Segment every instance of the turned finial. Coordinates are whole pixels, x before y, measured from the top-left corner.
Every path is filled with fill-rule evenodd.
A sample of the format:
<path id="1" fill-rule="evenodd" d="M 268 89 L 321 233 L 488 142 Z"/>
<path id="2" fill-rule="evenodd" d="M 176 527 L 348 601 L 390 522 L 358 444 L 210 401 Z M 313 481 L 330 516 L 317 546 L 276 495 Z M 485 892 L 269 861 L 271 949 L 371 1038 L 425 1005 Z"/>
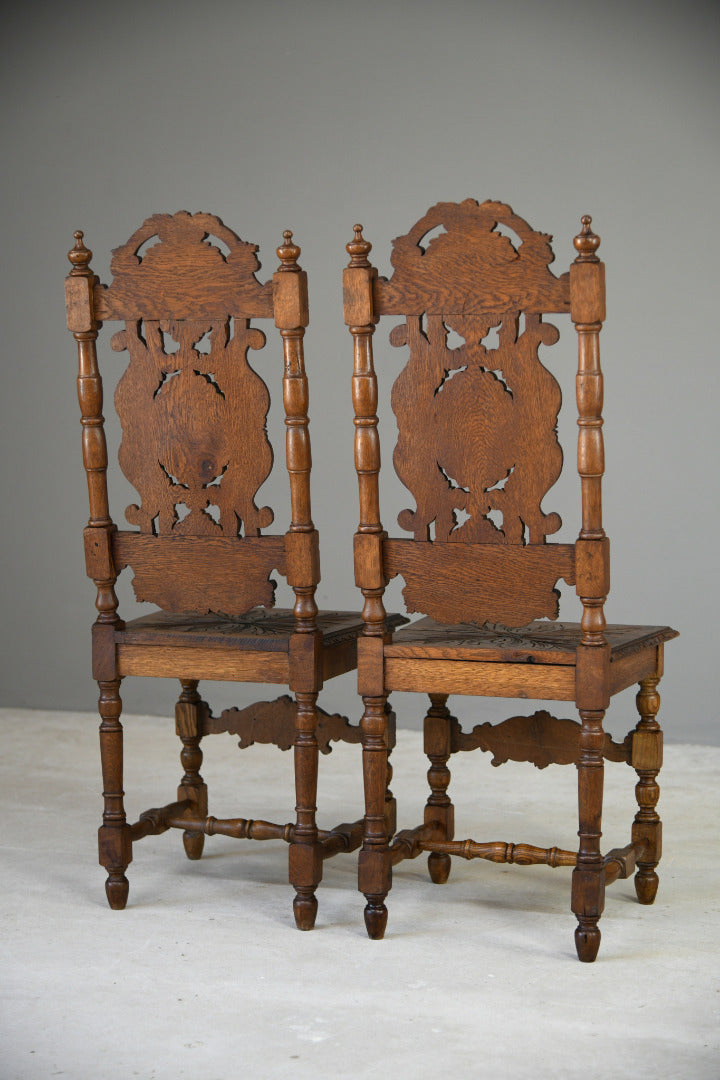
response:
<path id="1" fill-rule="evenodd" d="M 75 245 L 68 253 L 68 258 L 72 265 L 71 275 L 80 276 L 90 276 L 91 272 L 89 268 L 89 263 L 92 257 L 92 252 L 85 247 L 83 238 L 85 234 L 80 230 L 74 231 Z"/>
<path id="2" fill-rule="evenodd" d="M 346 250 L 351 257 L 349 267 L 366 267 L 371 266 L 367 257 L 372 247 L 371 243 L 363 238 L 362 231 L 363 227 L 360 223 L 354 226 L 354 238 L 346 246 Z"/>
<path id="3" fill-rule="evenodd" d="M 578 256 L 574 262 L 600 261 L 596 253 L 601 241 L 599 236 L 594 233 L 591 228 L 592 219 L 590 215 L 583 215 L 581 219 L 582 225 L 582 231 L 574 238 L 573 243 L 578 252 Z"/>
<path id="4" fill-rule="evenodd" d="M 275 250 L 281 261 L 279 271 L 287 271 L 294 272 L 299 270 L 297 259 L 301 252 L 301 248 L 292 242 L 293 234 L 291 230 L 284 230 L 283 235 L 284 243 Z"/>

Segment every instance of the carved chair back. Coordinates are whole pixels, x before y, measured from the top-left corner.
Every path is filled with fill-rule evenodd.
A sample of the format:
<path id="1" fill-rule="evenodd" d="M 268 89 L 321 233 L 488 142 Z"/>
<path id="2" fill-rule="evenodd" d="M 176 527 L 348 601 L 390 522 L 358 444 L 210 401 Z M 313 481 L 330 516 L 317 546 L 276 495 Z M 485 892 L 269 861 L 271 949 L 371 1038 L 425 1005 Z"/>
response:
<path id="1" fill-rule="evenodd" d="M 77 233 L 68 285 L 69 327 L 87 346 L 79 386 L 85 433 L 85 462 L 90 486 L 91 516 L 86 538 L 96 549 L 104 532 L 108 568 L 116 573 L 129 564 L 133 568 L 135 595 L 170 612 L 242 614 L 257 605 L 273 605 L 272 570 L 285 574 L 298 595 L 297 618 L 313 618 L 318 539 L 311 519 L 309 489 L 310 453 L 302 340 L 307 320 L 307 281 L 296 260 L 300 252 L 288 231 L 278 252 L 282 265 L 265 285 L 258 280 L 257 246 L 243 241 L 213 215 L 181 213 L 151 216 L 111 258 L 112 283 L 104 286 L 92 273 L 82 235 Z M 292 516 L 288 536 L 262 535 L 274 520 L 271 508 L 256 506 L 255 496 L 272 469 L 273 453 L 266 431 L 269 391 L 248 360 L 248 352 L 264 347 L 265 335 L 250 320 L 272 318 L 284 339 L 284 391 Z M 124 512 L 134 531 L 116 531 L 107 509 L 106 456 L 100 411 L 102 389 L 93 346 L 98 330 L 105 321 L 125 324 L 110 339 L 113 350 L 128 353 L 128 365 L 118 384 L 114 400 L 122 429 L 119 464 L 140 498 Z"/>
<path id="2" fill-rule="evenodd" d="M 406 235 L 394 239 L 391 260 L 394 271 L 389 280 L 369 274 L 369 308 L 373 324 L 386 315 L 404 318 L 389 335 L 393 346 L 409 346 L 409 359 L 394 383 L 391 400 L 399 431 L 393 458 L 395 470 L 416 503 L 399 514 L 398 523 L 413 539 L 384 539 L 383 562 L 386 574 L 404 576 L 407 610 L 427 614 L 444 623 L 471 622 L 522 626 L 537 618 L 558 618 L 558 579 L 576 584 L 576 545 L 546 542 L 562 526 L 558 513 L 544 511 L 542 501 L 561 473 L 563 457 L 556 433 L 562 392 L 555 378 L 538 357 L 539 345 L 551 346 L 559 339 L 558 329 L 544 318 L 545 314 L 572 312 L 571 272 L 556 276 L 548 268 L 554 257 L 549 236 L 535 231 L 504 203 L 468 201 L 436 204 Z M 601 268 L 587 218 L 579 258 L 594 262 L 595 284 L 602 292 Z M 348 274 L 369 266 L 369 246 L 357 226 Z M 600 436 L 594 408 L 583 390 L 581 422 Z M 598 508 L 584 537 L 603 538 Z M 602 469 L 580 457 L 581 467 L 594 474 Z M 584 486 L 583 497 L 590 513 L 591 490 Z M 355 321 L 351 303 L 348 322 Z"/>

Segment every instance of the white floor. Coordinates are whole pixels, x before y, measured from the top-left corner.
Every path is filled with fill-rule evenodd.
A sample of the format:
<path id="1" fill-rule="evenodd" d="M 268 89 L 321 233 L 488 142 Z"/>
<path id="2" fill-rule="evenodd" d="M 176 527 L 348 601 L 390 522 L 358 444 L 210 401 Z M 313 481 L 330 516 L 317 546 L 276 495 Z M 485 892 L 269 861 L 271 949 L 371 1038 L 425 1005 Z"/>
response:
<path id="1" fill-rule="evenodd" d="M 568 870 L 455 862 L 447 886 L 432 886 L 422 858 L 396 868 L 386 940 L 372 943 L 365 936 L 354 854 L 327 862 L 316 930 L 303 934 L 294 929 L 285 844 L 209 838 L 201 862 L 186 861 L 176 832 L 141 841 L 129 870 L 130 901 L 124 913 L 107 908 L 94 835 L 100 811 L 96 716 L 0 709 L 2 835 L 0 1075 L 2 1080 L 200 1078 L 207 1080 L 470 1078 L 719 1078 L 720 1068 L 718 789 L 720 748 L 671 745 L 661 779 L 665 845 L 659 897 L 651 909 L 637 905 L 631 880 L 618 882 L 608 890 L 600 955 L 594 966 L 575 960 Z M 452 759 L 458 837 L 575 846 L 575 769 L 509 764 L 497 769 L 478 751 Z M 293 820 L 292 756 L 263 745 L 240 752 L 229 735 L 206 739 L 204 773 L 214 815 Z M 126 726 L 126 789 L 129 816 L 172 799 L 180 772 L 172 721 L 128 716 Z M 339 745 L 321 764 L 320 819 L 324 827 L 361 815 L 359 748 Z M 420 734 L 401 730 L 394 759 L 401 828 L 419 823 L 426 793 Z M 634 807 L 632 771 L 615 764 L 606 771 L 605 848 L 626 843 Z"/>

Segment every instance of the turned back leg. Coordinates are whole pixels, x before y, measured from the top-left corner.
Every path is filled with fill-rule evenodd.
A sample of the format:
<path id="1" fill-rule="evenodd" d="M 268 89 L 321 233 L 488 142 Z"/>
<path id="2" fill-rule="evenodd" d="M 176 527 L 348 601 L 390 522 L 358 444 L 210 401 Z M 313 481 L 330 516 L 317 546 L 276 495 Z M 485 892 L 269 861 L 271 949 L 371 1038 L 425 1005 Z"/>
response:
<path id="1" fill-rule="evenodd" d="M 317 711 L 316 707 L 317 693 L 297 693 L 296 730 L 294 752 L 296 795 L 296 823 L 289 851 L 289 879 L 296 893 L 293 903 L 293 909 L 297 928 L 308 931 L 314 927 L 318 905 L 315 893 L 322 876 L 322 852 L 319 844 L 316 820 L 316 806 L 318 775 Z"/>
<path id="2" fill-rule="evenodd" d="M 384 936 L 388 914 L 384 901 L 391 886 L 391 863 L 386 818 L 386 799 L 388 768 L 388 715 L 386 711 L 386 696 L 363 696 L 364 710 L 361 724 L 365 804 L 364 837 L 358 864 L 358 884 L 367 901 L 364 914 L 367 932 L 371 939 L 380 939 Z"/>
<path id="3" fill-rule="evenodd" d="M 202 764 L 203 754 L 200 745 L 202 736 L 200 723 L 201 711 L 206 707 L 197 690 L 198 680 L 181 680 L 182 692 L 175 708 L 176 732 L 183 744 L 181 755 L 181 762 L 184 772 L 177 794 L 178 801 L 189 799 L 194 803 L 193 816 L 204 820 L 208 813 L 208 803 L 207 788 L 199 771 Z M 187 858 L 194 860 L 200 859 L 203 851 L 205 837 L 203 832 L 185 830 L 183 834 L 183 842 Z"/>
<path id="4" fill-rule="evenodd" d="M 655 869 L 660 860 L 662 847 L 662 826 L 656 807 L 659 797 L 660 789 L 656 779 L 662 764 L 662 732 L 656 717 L 660 704 L 660 696 L 656 689 L 660 678 L 652 677 L 641 681 L 636 701 L 640 719 L 633 735 L 632 750 L 632 764 L 639 778 L 635 791 L 639 809 L 635 817 L 632 830 L 632 840 L 639 850 L 636 863 L 635 887 L 639 903 L 652 904 L 656 896 L 659 880 Z"/>
<path id="5" fill-rule="evenodd" d="M 99 861 L 108 873 L 105 889 L 110 907 L 118 910 L 126 907 L 129 887 L 125 872 L 132 858 L 132 845 L 129 826 L 126 821 L 124 806 L 123 775 L 123 731 L 120 719 L 122 703 L 119 693 L 120 679 L 99 682 L 100 694 L 98 705 L 102 723 L 99 728 L 104 802 L 103 823 L 99 830 Z"/>
<path id="6" fill-rule="evenodd" d="M 580 710 L 582 725 L 580 736 L 580 751 L 578 763 L 579 847 L 577 861 L 572 880 L 572 909 L 579 923 L 575 931 L 575 943 L 579 959 L 584 962 L 593 962 L 598 954 L 601 936 L 598 924 L 604 908 L 605 878 L 604 864 L 600 849 L 604 777 L 603 745 L 604 741 L 603 722 L 604 710 Z"/>
<path id="7" fill-rule="evenodd" d="M 424 750 L 431 763 L 427 775 L 431 793 L 427 801 L 424 818 L 425 825 L 437 821 L 442 829 L 439 839 L 451 841 L 454 837 L 454 808 L 447 791 L 452 776 L 447 765 L 451 752 L 450 725 L 451 716 L 446 704 L 448 694 L 429 694 L 431 703 L 424 722 Z M 432 882 L 441 884 L 448 880 L 451 867 L 451 857 L 447 854 L 431 852 L 428 858 L 428 869 Z"/>

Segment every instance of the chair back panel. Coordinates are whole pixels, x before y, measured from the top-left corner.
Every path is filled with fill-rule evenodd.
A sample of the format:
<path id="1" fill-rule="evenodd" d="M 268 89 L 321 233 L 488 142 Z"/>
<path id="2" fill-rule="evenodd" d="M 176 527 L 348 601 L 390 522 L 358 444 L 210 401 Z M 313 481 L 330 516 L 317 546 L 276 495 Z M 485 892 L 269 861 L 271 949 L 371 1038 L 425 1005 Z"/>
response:
<path id="1" fill-rule="evenodd" d="M 262 348 L 265 335 L 235 319 L 231 337 L 228 318 L 215 320 L 127 321 L 125 329 L 112 336 L 112 349 L 129 352 L 129 364 L 117 387 L 114 401 L 123 431 L 119 454 L 121 468 L 142 499 L 126 509 L 126 519 L 143 532 L 159 536 L 182 535 L 255 536 L 274 519 L 269 506 L 258 510 L 253 497 L 272 469 L 273 453 L 265 429 L 269 400 L 266 384 L 247 363 L 248 348 Z M 207 352 L 202 351 L 203 340 L 210 346 Z"/>
<path id="2" fill-rule="evenodd" d="M 408 613 L 423 613 L 442 623 L 500 624 L 510 627 L 524 626 L 538 618 L 558 618 L 558 594 L 554 587 L 560 577 L 572 586 L 576 580 L 575 545 L 559 544 L 505 547 L 495 544 L 464 544 L 460 546 L 400 539 L 388 539 L 383 542 L 383 567 L 387 578 L 402 575 L 406 583 L 403 594 Z"/>
<path id="3" fill-rule="evenodd" d="M 409 360 L 393 385 L 392 404 L 399 430 L 393 458 L 396 472 L 417 503 L 399 514 L 398 523 L 424 548 L 429 541 L 435 552 L 413 553 L 407 544 L 393 548 L 392 564 L 408 581 L 405 597 L 410 609 L 430 614 L 444 622 L 483 621 L 520 625 L 538 617 L 558 617 L 557 579 L 574 580 L 573 549 L 562 545 L 546 550 L 546 538 L 561 527 L 559 514 L 542 510 L 542 501 L 561 473 L 563 458 L 556 431 L 562 393 L 554 377 L 539 360 L 538 349 L 558 341 L 558 329 L 542 320 L 542 312 L 567 312 L 570 308 L 569 274 L 556 278 L 547 267 L 553 259 L 549 236 L 534 231 L 503 203 L 467 201 L 459 204 L 438 203 L 408 234 L 393 241 L 393 277 L 373 281 L 374 314 L 403 314 L 406 320 L 389 335 L 392 345 L 409 347 Z M 439 588 L 437 576 L 442 566 L 449 580 Z M 460 554 L 457 545 L 471 545 L 470 553 Z M 535 546 L 538 554 L 520 553 Z M 484 553 L 485 544 L 499 550 Z"/>
<path id="4" fill-rule="evenodd" d="M 274 569 L 285 575 L 287 571 L 285 536 L 248 537 L 240 539 L 215 536 L 155 537 L 136 532 L 118 531 L 113 535 L 112 554 L 116 573 L 131 565 L 134 573 L 133 587 L 137 601 L 151 603 L 170 613 L 196 612 L 203 614 L 212 612 L 240 616 L 256 605 L 271 607 L 274 602 L 275 583 L 269 576 Z"/>
<path id="5" fill-rule="evenodd" d="M 273 317 L 273 282 L 262 285 L 254 275 L 260 266 L 254 245 L 243 242 L 215 216 L 183 213 L 153 215 L 113 256 L 111 285 L 94 284 L 92 309 L 96 320 L 121 320 L 126 325 L 111 337 L 112 349 L 129 353 L 129 363 L 116 388 L 115 404 L 123 432 L 118 458 L 123 472 L 138 493 L 140 501 L 127 507 L 125 517 L 140 533 L 118 533 L 113 544 L 117 570 L 130 564 L 135 572 L 134 586 L 138 600 L 148 600 L 168 611 L 243 613 L 256 604 L 272 605 L 274 586 L 268 575 L 273 568 L 285 570 L 284 537 L 260 537 L 273 520 L 272 509 L 255 505 L 255 495 L 271 471 L 274 457 L 265 427 L 270 398 L 266 385 L 248 362 L 248 349 L 262 349 L 266 336 L 249 324 L 250 317 Z"/>

